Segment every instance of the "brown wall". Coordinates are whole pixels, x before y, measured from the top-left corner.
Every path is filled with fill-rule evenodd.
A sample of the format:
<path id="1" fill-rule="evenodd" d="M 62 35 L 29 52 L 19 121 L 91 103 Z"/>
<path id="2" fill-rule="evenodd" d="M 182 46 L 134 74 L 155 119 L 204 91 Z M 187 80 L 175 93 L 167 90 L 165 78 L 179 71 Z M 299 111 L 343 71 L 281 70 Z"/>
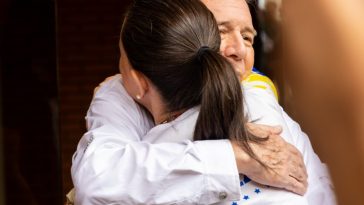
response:
<path id="1" fill-rule="evenodd" d="M 59 90 L 60 104 L 60 134 L 63 171 L 63 189 L 65 194 L 73 187 L 70 175 L 71 158 L 76 148 L 78 141 L 85 131 L 85 122 L 84 117 L 86 113 L 92 97 L 93 89 L 102 81 L 107 77 L 118 72 L 118 39 L 121 26 L 123 12 L 129 1 L 125 0 L 108 0 L 104 1 L 94 0 L 82 1 L 84 0 L 57 0 L 57 23 L 58 57 Z"/>
<path id="2" fill-rule="evenodd" d="M 364 89 L 363 76 L 364 60 L 363 56 L 364 50 L 364 1 L 356 1 L 326 0 L 319 1 L 311 0 L 302 1 L 298 0 L 286 0 L 283 5 L 284 16 L 285 20 L 283 25 L 284 37 L 284 50 L 283 69 L 292 88 L 292 96 L 290 103 L 300 118 L 301 125 L 305 125 L 310 134 L 310 138 L 316 148 L 320 149 L 321 158 L 329 165 L 338 199 L 339 204 L 364 205 L 363 193 L 364 187 L 364 143 L 363 127 Z"/>
<path id="3" fill-rule="evenodd" d="M 1 25 L 0 34 L 0 46 L 1 90 L 2 100 L 1 107 L 3 139 L 4 167 L 5 180 L 6 204 L 52 204 L 56 205 L 61 203 L 61 181 L 59 149 L 56 121 L 57 113 L 54 106 L 57 102 L 55 25 L 54 1 L 36 0 L 30 1 L 8 0 L 1 2 L 0 21 Z"/>

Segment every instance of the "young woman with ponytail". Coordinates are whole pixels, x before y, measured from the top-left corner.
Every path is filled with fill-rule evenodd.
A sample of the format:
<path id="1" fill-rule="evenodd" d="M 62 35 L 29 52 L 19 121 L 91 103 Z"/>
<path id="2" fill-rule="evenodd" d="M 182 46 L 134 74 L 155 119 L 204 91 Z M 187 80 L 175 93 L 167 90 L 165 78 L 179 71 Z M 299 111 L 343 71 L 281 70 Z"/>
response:
<path id="1" fill-rule="evenodd" d="M 131 97 L 146 108 L 152 115 L 156 125 L 170 121 L 189 109 L 198 106 L 200 111 L 196 123 L 193 140 L 229 139 L 238 142 L 250 156 L 257 159 L 248 145 L 248 141 L 261 141 L 265 139 L 255 137 L 247 132 L 245 126 L 247 121 L 244 116 L 243 97 L 240 83 L 233 68 L 227 60 L 219 54 L 220 42 L 220 35 L 213 15 L 203 4 L 197 1 L 192 0 L 188 1 L 165 2 L 157 1 L 137 1 L 126 15 L 121 34 L 121 63 L 120 70 L 123 76 L 125 88 Z M 148 92 L 154 93 L 148 96 Z"/>
<path id="2" fill-rule="evenodd" d="M 130 104 L 132 109 L 128 110 L 137 116 L 148 112 L 154 124 L 147 120 L 131 121 L 130 125 L 109 121 L 105 124 L 98 122 L 87 125 L 90 131 L 83 136 L 73 159 L 72 174 L 76 195 L 75 204 L 224 204 L 237 204 L 239 200 L 257 204 L 308 204 L 308 196 L 300 196 L 282 189 L 275 189 L 253 182 L 245 176 L 238 177 L 237 170 L 220 164 L 224 159 L 231 162 L 230 153 L 216 152 L 212 151 L 207 154 L 202 146 L 198 146 L 198 141 L 210 140 L 212 144 L 218 140 L 215 146 L 216 150 L 231 146 L 244 150 L 248 158 L 252 158 L 268 171 L 271 166 L 264 163 L 253 151 L 251 143 L 264 143 L 267 138 L 257 137 L 249 132 L 246 127 L 249 112 L 245 109 L 241 86 L 232 65 L 219 53 L 221 39 L 217 24 L 212 14 L 199 0 L 136 0 L 125 15 L 120 38 L 120 70 L 122 77 L 116 76 L 98 91 L 99 97 L 108 93 L 111 98 L 123 92 L 128 94 L 129 98 L 120 98 L 115 104 Z M 233 183 L 235 187 L 224 187 L 216 182 L 214 178 L 219 178 L 228 183 Z M 216 160 L 216 166 L 212 167 L 197 162 Z M 166 155 L 160 158 L 151 157 L 158 152 Z M 166 150 L 166 144 L 175 149 L 175 153 Z M 91 107 L 89 111 L 96 115 L 102 115 Z M 193 170 L 184 168 L 186 164 L 193 166 Z M 121 119 L 117 112 L 109 114 Z M 129 163 L 143 164 L 136 168 Z M 121 90 L 115 91 L 116 87 L 120 88 L 120 81 L 123 85 Z M 140 141 L 136 142 L 129 137 L 134 136 Z M 237 191 L 235 185 L 240 185 L 242 189 Z M 180 189 L 184 183 L 187 189 Z M 144 108 L 132 104 L 136 102 Z"/>

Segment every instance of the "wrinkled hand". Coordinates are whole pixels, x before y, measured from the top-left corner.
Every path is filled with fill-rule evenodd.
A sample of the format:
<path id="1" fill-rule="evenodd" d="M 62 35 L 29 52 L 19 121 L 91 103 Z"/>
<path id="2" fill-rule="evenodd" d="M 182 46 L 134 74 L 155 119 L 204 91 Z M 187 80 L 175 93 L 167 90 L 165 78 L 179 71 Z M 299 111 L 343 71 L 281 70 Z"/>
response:
<path id="1" fill-rule="evenodd" d="M 268 137 L 268 140 L 263 142 L 260 144 L 250 143 L 251 148 L 257 156 L 268 168 L 263 167 L 262 165 L 248 155 L 236 142 L 232 142 L 239 172 L 246 175 L 254 181 L 262 184 L 285 189 L 301 195 L 305 193 L 307 189 L 307 174 L 301 153 L 292 145 L 286 142 L 283 138 L 279 136 L 281 129 L 280 127 L 273 127 L 249 123 L 247 125 L 248 131 L 258 137 Z"/>

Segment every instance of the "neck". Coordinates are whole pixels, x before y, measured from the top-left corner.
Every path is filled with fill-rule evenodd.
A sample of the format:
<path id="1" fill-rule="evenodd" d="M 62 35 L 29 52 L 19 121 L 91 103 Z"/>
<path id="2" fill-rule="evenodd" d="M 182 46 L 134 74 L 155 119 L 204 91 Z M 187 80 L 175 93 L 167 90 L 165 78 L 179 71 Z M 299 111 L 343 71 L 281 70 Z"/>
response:
<path id="1" fill-rule="evenodd" d="M 154 120 L 155 125 L 157 125 L 167 123 L 172 121 L 182 114 L 185 110 L 174 111 L 170 111 L 168 110 L 163 102 L 157 103 L 158 100 L 155 100 L 149 108 L 147 108 L 152 115 Z"/>
<path id="2" fill-rule="evenodd" d="M 154 109 L 154 113 L 153 111 L 151 112 L 154 120 L 155 125 L 162 124 L 163 124 L 170 121 L 170 115 L 168 111 L 165 110 L 167 109 Z"/>
<path id="3" fill-rule="evenodd" d="M 185 110 L 181 110 L 181 111 L 168 112 L 166 113 L 162 116 L 160 116 L 158 120 L 155 120 L 155 124 L 162 124 L 170 122 L 174 120 L 181 115 L 184 111 Z"/>
<path id="4" fill-rule="evenodd" d="M 143 96 L 144 97 L 140 100 L 137 101 L 141 104 L 149 111 L 153 118 L 156 125 L 166 123 L 172 121 L 182 114 L 185 110 L 174 111 L 172 112 L 168 110 L 166 104 L 158 92 L 153 88 L 152 88 L 148 90 L 148 92 Z"/>

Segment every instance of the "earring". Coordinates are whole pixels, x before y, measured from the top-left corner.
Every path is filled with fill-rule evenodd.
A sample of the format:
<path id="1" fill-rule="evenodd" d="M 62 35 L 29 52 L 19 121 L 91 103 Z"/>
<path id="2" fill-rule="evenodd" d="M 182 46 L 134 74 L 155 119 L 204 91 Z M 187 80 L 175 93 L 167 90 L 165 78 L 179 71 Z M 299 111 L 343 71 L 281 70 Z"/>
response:
<path id="1" fill-rule="evenodd" d="M 141 97 L 138 93 L 136 96 L 136 99 L 140 100 L 141 98 Z"/>

